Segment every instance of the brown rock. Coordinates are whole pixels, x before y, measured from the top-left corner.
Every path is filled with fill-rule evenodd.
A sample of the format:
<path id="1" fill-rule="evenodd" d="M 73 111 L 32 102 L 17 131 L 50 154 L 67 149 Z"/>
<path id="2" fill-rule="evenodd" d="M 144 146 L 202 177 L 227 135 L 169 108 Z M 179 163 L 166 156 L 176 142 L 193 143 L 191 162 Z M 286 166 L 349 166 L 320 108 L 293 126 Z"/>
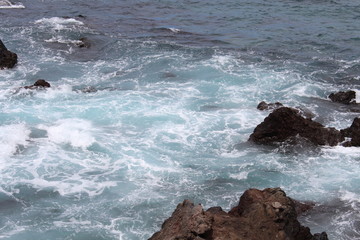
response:
<path id="1" fill-rule="evenodd" d="M 349 104 L 356 103 L 356 92 L 350 90 L 345 92 L 341 91 L 336 93 L 331 93 L 329 96 L 330 99 L 334 102 L 342 103 L 345 104 Z"/>
<path id="2" fill-rule="evenodd" d="M 211 229 L 211 217 L 206 214 L 200 205 L 195 205 L 191 202 L 189 200 L 185 200 L 184 202 L 178 205 L 175 211 L 170 218 L 165 221 L 162 226 L 163 231 L 158 232 L 153 235 L 150 239 L 154 240 L 157 239 L 179 239 L 177 240 L 184 239 L 204 239 L 200 237 L 208 234 Z"/>
<path id="3" fill-rule="evenodd" d="M 298 137 L 304 138 L 316 145 L 327 145 L 334 146 L 345 139 L 336 128 L 326 128 L 319 123 L 303 117 L 297 109 L 283 107 L 275 110 L 266 117 L 263 122 L 258 125 L 250 136 L 249 140 L 259 144 L 269 144 L 279 142 L 281 142 Z"/>
<path id="4" fill-rule="evenodd" d="M 0 69 L 9 68 L 13 68 L 17 62 L 17 54 L 14 53 L 8 50 L 7 49 L 1 40 L 0 41 Z"/>
<path id="5" fill-rule="evenodd" d="M 348 128 L 341 130 L 341 133 L 343 137 L 347 137 L 352 139 L 351 140 L 342 144 L 345 146 L 360 146 L 360 118 L 358 117 L 359 118 L 355 118 L 351 126 Z"/>
<path id="6" fill-rule="evenodd" d="M 239 205 L 235 207 L 228 213 L 224 212 L 220 207 L 214 207 L 204 211 L 200 205 L 195 205 L 187 200 L 177 206 L 175 211 L 170 218 L 166 220 L 162 226 L 161 230 L 153 235 L 149 240 L 267 240 L 271 239 L 284 240 L 313 240 L 318 239 L 327 240 L 326 233 L 315 235 L 322 238 L 316 238 L 310 232 L 309 228 L 301 226 L 297 219 L 295 204 L 292 199 L 287 197 L 285 193 L 279 188 L 269 188 L 263 190 L 251 189 L 247 190 L 240 199 Z"/>
<path id="7" fill-rule="evenodd" d="M 310 202 L 302 202 L 292 199 L 292 201 L 293 201 L 295 205 L 295 209 L 297 213 L 297 215 L 299 215 L 308 211 L 314 208 L 315 204 L 316 203 Z"/>

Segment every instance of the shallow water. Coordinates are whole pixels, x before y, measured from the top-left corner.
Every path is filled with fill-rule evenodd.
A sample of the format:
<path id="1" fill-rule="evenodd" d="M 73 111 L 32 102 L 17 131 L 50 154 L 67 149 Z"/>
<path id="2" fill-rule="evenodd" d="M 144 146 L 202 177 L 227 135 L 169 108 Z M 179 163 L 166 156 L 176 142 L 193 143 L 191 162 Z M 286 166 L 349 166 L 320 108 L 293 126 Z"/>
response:
<path id="1" fill-rule="evenodd" d="M 19 62 L 15 69 L 0 71 L 0 180 L 0 239 L 147 239 L 157 230 L 179 202 L 186 198 L 209 207 L 218 205 L 228 210 L 237 203 L 243 191 L 250 188 L 282 187 L 292 198 L 316 202 L 317 208 L 300 219 L 313 233 L 326 231 L 331 239 L 360 239 L 359 212 L 359 170 L 360 150 L 356 148 L 332 147 L 312 148 L 281 146 L 274 148 L 254 145 L 246 141 L 253 130 L 269 113 L 256 110 L 259 101 L 279 101 L 288 106 L 305 108 L 317 115 L 314 119 L 325 125 L 338 128 L 347 128 L 358 114 L 349 107 L 330 102 L 326 97 L 333 91 L 353 89 L 359 91 L 360 67 L 359 31 L 360 5 L 357 1 L 306 1 L 286 0 L 274 2 L 262 1 L 182 1 L 76 1 L 13 1 L 14 9 L 0 9 L 0 38 L 8 48 L 18 54 Z M 39 78 L 48 80 L 53 87 L 47 90 L 32 91 L 20 87 L 33 84 Z M 91 44 L 90 48 L 78 48 L 76 44 L 85 36 Z"/>

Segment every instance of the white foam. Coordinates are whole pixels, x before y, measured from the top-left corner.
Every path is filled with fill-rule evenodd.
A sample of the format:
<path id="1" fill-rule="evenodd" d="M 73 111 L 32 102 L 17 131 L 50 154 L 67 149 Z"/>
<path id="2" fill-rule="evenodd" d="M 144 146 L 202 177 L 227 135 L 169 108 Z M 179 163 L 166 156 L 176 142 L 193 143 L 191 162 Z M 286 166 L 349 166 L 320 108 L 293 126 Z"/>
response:
<path id="1" fill-rule="evenodd" d="M 114 181 L 106 181 L 98 182 L 93 180 L 89 180 L 82 178 L 78 174 L 74 174 L 69 176 L 65 179 L 57 181 L 49 181 L 38 177 L 33 179 L 27 180 L 29 179 L 23 179 L 23 183 L 29 184 L 33 186 L 38 189 L 52 189 L 56 190 L 59 194 L 63 196 L 70 195 L 75 195 L 79 194 L 84 193 L 88 194 L 90 196 L 94 196 L 99 195 L 103 193 L 104 189 L 116 186 L 118 184 Z"/>
<path id="2" fill-rule="evenodd" d="M 10 1 L 6 0 L 0 0 L 0 9 L 12 9 L 21 8 L 25 8 L 25 7 L 22 3 L 12 4 Z"/>
<path id="3" fill-rule="evenodd" d="M 343 201 L 351 203 L 359 203 L 359 194 L 357 194 L 353 192 L 345 190 L 341 190 L 341 194 L 340 199 Z"/>
<path id="4" fill-rule="evenodd" d="M 174 33 L 178 33 L 182 30 L 175 28 L 170 28 L 168 29 Z"/>
<path id="5" fill-rule="evenodd" d="M 230 174 L 230 177 L 238 180 L 246 180 L 250 171 L 244 171 L 240 172 L 236 174 Z"/>
<path id="6" fill-rule="evenodd" d="M 30 132 L 30 130 L 22 123 L 18 124 L 14 124 L 2 126 L 0 126 L 0 146 L 1 144 L 0 157 L 2 159 L 6 158 L 16 153 L 16 152 L 19 148 L 19 146 L 26 146 L 28 143 Z"/>
<path id="7" fill-rule="evenodd" d="M 64 39 L 64 37 L 62 36 L 53 36 L 53 37 L 47 40 L 44 41 L 50 43 L 55 43 L 72 44 L 79 44 L 83 42 L 79 40 L 77 40 Z"/>
<path id="8" fill-rule="evenodd" d="M 38 127 L 47 131 L 49 140 L 58 144 L 70 144 L 71 146 L 85 149 L 95 143 L 95 138 L 93 137 L 93 133 L 94 129 L 90 121 L 85 120 L 81 119 L 64 119 L 56 122 L 54 126 L 47 126 L 41 125 Z"/>
<path id="9" fill-rule="evenodd" d="M 36 21 L 35 20 L 35 24 L 39 24 L 44 26 L 53 28 L 55 30 L 61 30 L 66 29 L 73 26 L 79 26 L 84 25 L 84 23 L 78 20 L 71 18 L 67 18 L 54 17 L 50 18 L 43 18 Z"/>
<path id="10" fill-rule="evenodd" d="M 351 156 L 358 157 L 360 154 L 360 148 L 356 147 L 352 147 L 334 146 L 336 147 L 331 147 L 323 148 L 322 151 L 326 153 L 330 153 L 328 157 L 334 156 L 335 157 L 339 157 L 339 154 L 342 154 L 347 156 Z"/>
<path id="11" fill-rule="evenodd" d="M 356 103 L 360 103 L 360 90 L 355 89 L 354 91 L 356 92 L 356 100 L 355 98 L 356 102 Z"/>

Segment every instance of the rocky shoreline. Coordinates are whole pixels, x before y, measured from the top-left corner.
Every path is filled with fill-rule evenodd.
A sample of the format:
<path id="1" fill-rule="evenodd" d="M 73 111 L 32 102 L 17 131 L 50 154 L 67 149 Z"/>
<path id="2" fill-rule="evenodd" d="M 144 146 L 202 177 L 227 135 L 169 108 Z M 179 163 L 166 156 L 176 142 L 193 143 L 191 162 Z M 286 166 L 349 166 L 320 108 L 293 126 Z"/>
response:
<path id="1" fill-rule="evenodd" d="M 286 196 L 285 192 L 279 188 L 268 188 L 263 190 L 250 189 L 244 192 L 240 199 L 239 204 L 226 213 L 221 207 L 213 207 L 205 211 L 201 205 L 194 205 L 189 199 L 178 205 L 172 216 L 163 223 L 161 230 L 153 235 L 149 240 L 246 240 L 264 240 L 273 239 L 286 240 L 290 239 L 299 240 L 328 240 L 327 233 L 311 234 L 310 229 L 301 225 L 297 220 L 297 216 L 312 206 L 300 203 Z M 334 128 L 326 127 L 312 119 L 313 115 L 306 113 L 300 109 L 287 107 L 278 102 L 272 103 L 261 102 L 257 108 L 261 110 L 268 110 L 273 111 L 254 130 L 250 136 L 249 141 L 259 144 L 271 145 L 284 142 L 294 145 L 304 140 L 316 146 L 332 146 L 341 145 L 347 147 L 360 147 L 360 118 L 355 118 L 351 126 L 340 130 Z M 13 68 L 17 63 L 17 55 L 7 49 L 0 39 L 0 69 Z M 357 104 L 354 90 L 329 94 L 331 101 L 343 104 Z M 22 87 L 26 89 L 37 90 L 51 87 L 50 83 L 40 78 L 32 85 Z M 81 37 L 78 47 L 87 49 L 91 46 L 89 40 Z"/>
<path id="2" fill-rule="evenodd" d="M 223 211 L 221 207 L 213 207 L 205 211 L 201 205 L 194 205 L 191 201 L 186 200 L 178 205 L 172 216 L 163 223 L 161 230 L 153 235 L 149 240 L 271 240 L 327 240 L 328 238 L 326 233 L 311 234 L 310 229 L 301 225 L 297 219 L 298 214 L 307 209 L 310 209 L 308 205 L 300 203 L 286 196 L 285 192 L 279 188 L 269 188 L 262 190 L 254 189 L 250 189 L 244 192 L 240 199 L 239 204 L 233 208 L 228 212 Z"/>

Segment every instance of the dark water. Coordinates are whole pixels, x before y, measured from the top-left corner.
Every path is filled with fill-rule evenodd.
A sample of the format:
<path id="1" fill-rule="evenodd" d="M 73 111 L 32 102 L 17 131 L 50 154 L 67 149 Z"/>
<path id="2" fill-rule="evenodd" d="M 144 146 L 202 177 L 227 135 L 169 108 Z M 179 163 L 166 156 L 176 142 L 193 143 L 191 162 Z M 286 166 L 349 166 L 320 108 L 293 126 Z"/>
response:
<path id="1" fill-rule="evenodd" d="M 260 101 L 281 102 L 285 105 L 307 109 L 315 114 L 315 119 L 325 125 L 340 128 L 348 127 L 358 114 L 358 106 L 343 106 L 329 101 L 327 97 L 331 92 L 351 89 L 359 91 L 360 69 L 360 1 L 351 0 L 205 1 L 43 1 L 24 1 L 0 2 L 0 38 L 8 48 L 19 55 L 17 68 L 0 71 L 0 239 L 146 239 L 160 229 L 161 224 L 171 213 L 177 204 L 187 198 L 203 204 L 205 208 L 218 205 L 228 210 L 236 204 L 241 194 L 248 188 L 282 187 L 292 198 L 317 202 L 317 208 L 299 219 L 314 232 L 326 231 L 331 239 L 360 239 L 359 211 L 360 207 L 359 174 L 360 149 L 356 148 L 326 147 L 317 149 L 280 147 L 270 148 L 253 145 L 247 142 L 249 135 L 268 113 L 255 109 Z M 45 91 L 29 91 L 18 87 L 33 84 L 39 77 L 48 80 L 53 87 Z M 79 48 L 80 38 L 86 38 L 90 48 Z"/>

